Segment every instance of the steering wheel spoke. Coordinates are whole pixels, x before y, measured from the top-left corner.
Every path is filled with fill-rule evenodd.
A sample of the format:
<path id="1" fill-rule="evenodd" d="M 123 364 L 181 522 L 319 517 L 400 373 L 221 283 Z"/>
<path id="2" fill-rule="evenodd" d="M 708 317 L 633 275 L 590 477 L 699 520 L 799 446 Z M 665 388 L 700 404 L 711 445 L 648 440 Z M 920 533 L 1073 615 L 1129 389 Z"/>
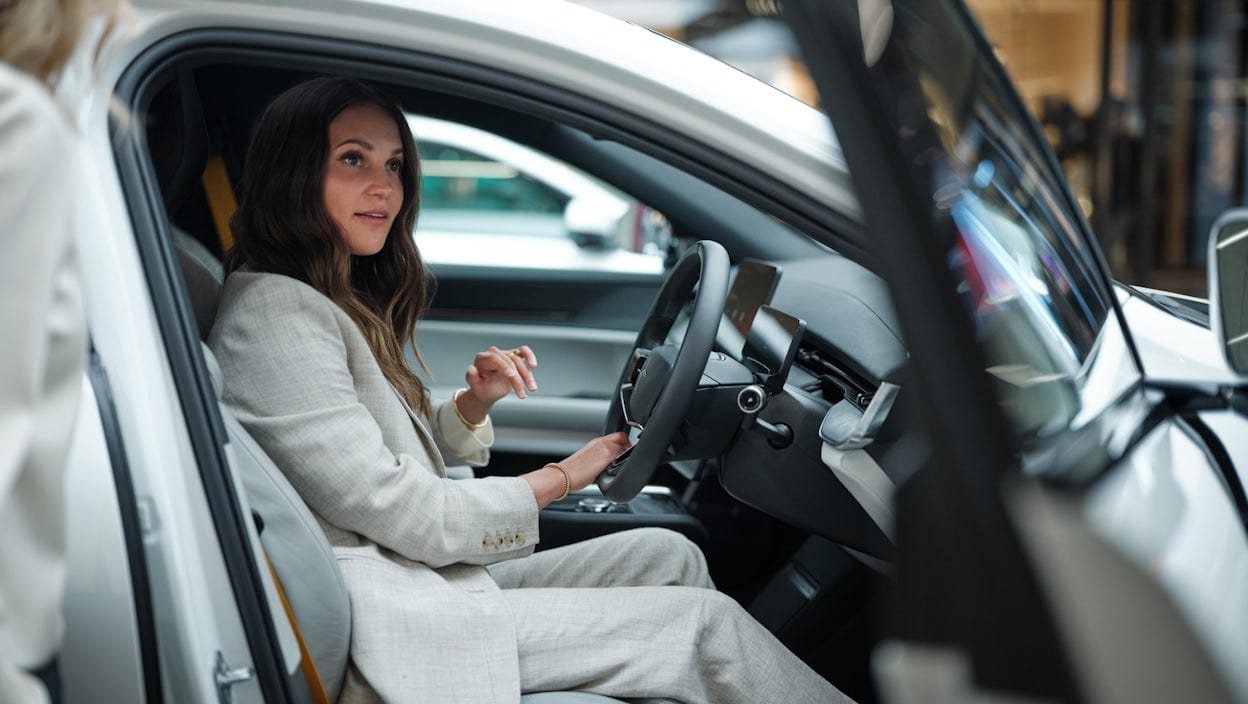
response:
<path id="1" fill-rule="evenodd" d="M 626 428 L 635 428 L 639 430 L 644 429 L 644 425 L 631 418 L 629 410 L 633 389 L 633 384 L 624 384 L 620 386 L 617 398 L 618 407 L 622 415 L 622 426 L 617 430 L 623 430 Z"/>

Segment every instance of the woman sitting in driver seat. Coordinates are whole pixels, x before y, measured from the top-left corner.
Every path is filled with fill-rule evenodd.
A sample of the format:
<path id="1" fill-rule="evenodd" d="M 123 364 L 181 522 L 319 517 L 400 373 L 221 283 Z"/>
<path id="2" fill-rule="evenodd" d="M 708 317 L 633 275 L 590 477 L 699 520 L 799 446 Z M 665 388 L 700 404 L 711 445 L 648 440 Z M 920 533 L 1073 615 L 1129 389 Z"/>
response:
<path id="1" fill-rule="evenodd" d="M 321 78 L 293 87 L 271 102 L 256 126 L 245 169 L 221 307 L 209 341 L 223 368 L 225 402 L 278 465 L 317 517 L 335 553 L 350 595 L 352 614 L 351 666 L 339 701 L 516 702 L 521 692 L 584 690 L 619 697 L 671 697 L 686 702 L 833 702 L 846 698 L 801 662 L 732 600 L 713 590 L 701 552 L 679 534 L 657 528 L 628 531 L 536 554 L 539 509 L 568 492 L 587 486 L 629 442 L 622 433 L 597 438 L 569 457 L 518 477 L 450 480 L 445 475 L 445 459 L 484 466 L 493 435 L 487 412 L 500 397 L 535 391 L 536 355 L 527 347 L 479 352 L 466 372 L 467 387 L 450 400 L 434 401 L 403 358 L 426 303 L 426 274 L 411 235 L 419 206 L 419 167 L 412 137 L 399 107 L 364 85 L 345 79 Z"/>

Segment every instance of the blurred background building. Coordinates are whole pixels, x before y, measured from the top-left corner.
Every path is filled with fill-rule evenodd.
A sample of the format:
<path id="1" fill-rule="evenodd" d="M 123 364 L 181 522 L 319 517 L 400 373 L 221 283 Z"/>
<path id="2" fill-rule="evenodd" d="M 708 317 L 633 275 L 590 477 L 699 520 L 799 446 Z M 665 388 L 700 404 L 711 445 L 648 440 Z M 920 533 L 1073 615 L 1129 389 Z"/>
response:
<path id="1" fill-rule="evenodd" d="M 1204 269 L 1208 228 L 1224 209 L 1248 203 L 1248 143 L 1244 131 L 1248 99 L 1245 4 L 1228 0 L 965 0 L 1051 141 L 1107 255 L 1116 278 L 1130 283 L 1206 295 Z M 788 33 L 776 17 L 780 0 L 579 0 L 586 6 L 667 33 L 817 106 L 818 98 Z"/>

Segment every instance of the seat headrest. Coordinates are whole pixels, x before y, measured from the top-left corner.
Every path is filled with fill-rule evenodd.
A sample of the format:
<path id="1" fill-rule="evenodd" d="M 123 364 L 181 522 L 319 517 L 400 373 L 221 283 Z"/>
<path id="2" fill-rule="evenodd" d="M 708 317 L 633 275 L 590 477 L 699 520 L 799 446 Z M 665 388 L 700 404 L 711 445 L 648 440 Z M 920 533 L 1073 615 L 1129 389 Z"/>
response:
<path id="1" fill-rule="evenodd" d="M 154 96 L 147 113 L 146 132 L 151 156 L 162 191 L 162 197 L 169 213 L 176 212 L 186 198 L 200 181 L 210 153 L 209 138 L 197 87 L 189 69 L 181 69 L 171 81 Z"/>

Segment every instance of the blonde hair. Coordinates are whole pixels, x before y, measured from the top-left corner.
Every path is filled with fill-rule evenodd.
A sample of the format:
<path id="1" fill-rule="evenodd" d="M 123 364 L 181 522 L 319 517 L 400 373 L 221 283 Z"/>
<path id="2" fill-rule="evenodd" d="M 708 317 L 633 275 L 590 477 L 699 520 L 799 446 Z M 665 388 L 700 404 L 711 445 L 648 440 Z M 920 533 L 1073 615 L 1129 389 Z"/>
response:
<path id="1" fill-rule="evenodd" d="M 0 61 L 32 75 L 49 86 L 54 86 L 61 70 L 75 52 L 86 28 L 93 18 L 100 17 L 105 23 L 96 48 L 97 53 L 116 25 L 126 7 L 125 0 L 0 0 Z"/>

